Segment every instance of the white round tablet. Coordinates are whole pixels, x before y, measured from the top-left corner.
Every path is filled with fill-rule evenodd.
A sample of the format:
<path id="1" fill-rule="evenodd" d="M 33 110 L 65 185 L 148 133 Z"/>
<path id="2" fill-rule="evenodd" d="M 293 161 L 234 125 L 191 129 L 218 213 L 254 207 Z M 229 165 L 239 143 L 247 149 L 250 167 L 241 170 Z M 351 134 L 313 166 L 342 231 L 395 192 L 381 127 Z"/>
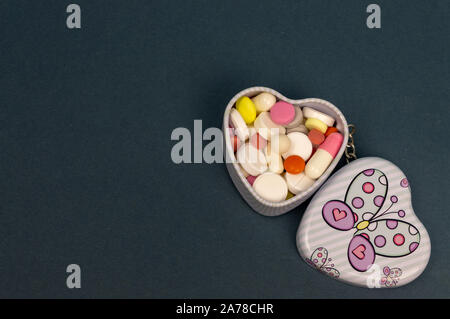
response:
<path id="1" fill-rule="evenodd" d="M 273 202 L 280 202 L 285 200 L 288 192 L 288 188 L 286 183 L 284 179 L 279 175 L 271 172 L 267 172 L 257 177 L 253 184 L 253 187 L 257 194 L 266 200 Z"/>
<path id="2" fill-rule="evenodd" d="M 239 112 L 234 108 L 232 108 L 230 114 L 230 120 L 234 128 L 234 132 L 236 136 L 237 135 L 240 140 L 244 142 L 245 140 L 249 138 L 249 131 L 247 126 L 244 120 Z"/>
<path id="3" fill-rule="evenodd" d="M 312 144 L 307 135 L 303 133 L 297 132 L 292 132 L 287 135 L 291 142 L 289 150 L 285 153 L 282 154 L 284 159 L 292 155 L 297 155 L 303 158 L 305 162 L 308 160 L 311 155 L 312 151 Z"/>
<path id="4" fill-rule="evenodd" d="M 295 194 L 305 191 L 311 187 L 314 184 L 315 180 L 310 178 L 303 172 L 299 174 L 291 174 L 287 172 L 285 174 L 285 178 L 289 191 Z"/>
<path id="5" fill-rule="evenodd" d="M 237 150 L 236 156 L 237 160 L 241 165 L 244 170 L 250 175 L 257 176 L 263 173 L 267 170 L 267 162 L 264 153 L 248 143 L 246 143 Z"/>
<path id="6" fill-rule="evenodd" d="M 329 127 L 333 126 L 335 119 L 332 117 L 328 115 L 316 110 L 309 107 L 304 107 L 303 109 L 303 113 L 304 117 L 309 118 L 313 118 L 317 119 L 321 121 Z"/>

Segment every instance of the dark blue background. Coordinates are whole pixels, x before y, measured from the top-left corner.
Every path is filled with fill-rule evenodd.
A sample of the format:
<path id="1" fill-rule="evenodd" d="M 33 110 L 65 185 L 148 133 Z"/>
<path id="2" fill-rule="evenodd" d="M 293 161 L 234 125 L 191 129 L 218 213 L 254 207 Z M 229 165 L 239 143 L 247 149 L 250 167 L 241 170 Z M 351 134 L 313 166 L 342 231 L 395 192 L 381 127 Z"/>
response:
<path id="1" fill-rule="evenodd" d="M 382 30 L 369 30 L 366 26 L 366 8 L 371 1 L 296 1 L 76 1 L 82 8 L 82 30 L 69 30 L 65 26 L 67 1 L 8 1 L 0 2 L 0 297 L 232 297 L 237 298 L 372 297 L 381 298 L 450 297 L 449 220 L 449 102 L 450 10 L 449 1 L 374 1 L 382 7 Z M 223 164 L 173 164 L 170 157 L 172 129 L 182 126 L 192 129 L 194 119 L 203 119 L 203 127 L 221 127 L 224 106 L 239 90 L 256 85 L 269 86 L 292 98 L 319 97 L 335 103 L 358 129 L 355 139 L 359 157 L 374 155 L 389 159 L 403 169 L 412 184 L 414 209 L 430 233 L 433 248 L 430 263 L 422 276 L 407 286 L 389 291 L 354 288 L 321 275 L 302 262 L 295 247 L 295 234 L 306 204 L 287 215 L 271 219 L 252 212 L 235 189 Z M 82 289 L 66 289 L 66 265 L 76 263 L 82 267 Z"/>

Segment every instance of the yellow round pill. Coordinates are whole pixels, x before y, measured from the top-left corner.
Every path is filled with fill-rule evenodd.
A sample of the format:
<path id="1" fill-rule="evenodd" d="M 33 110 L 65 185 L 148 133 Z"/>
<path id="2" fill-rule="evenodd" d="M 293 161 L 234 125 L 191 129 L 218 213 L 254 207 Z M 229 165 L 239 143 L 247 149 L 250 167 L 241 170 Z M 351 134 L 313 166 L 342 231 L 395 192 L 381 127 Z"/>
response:
<path id="1" fill-rule="evenodd" d="M 256 117 L 256 108 L 253 102 L 249 97 L 245 96 L 244 96 L 240 98 L 239 98 L 236 103 L 236 108 L 238 112 L 239 112 L 246 123 L 246 124 L 250 124 L 253 123 Z"/>
<path id="2" fill-rule="evenodd" d="M 309 130 L 316 129 L 323 133 L 324 135 L 328 128 L 328 127 L 326 124 L 319 120 L 314 118 L 308 118 L 305 123 L 306 128 Z"/>

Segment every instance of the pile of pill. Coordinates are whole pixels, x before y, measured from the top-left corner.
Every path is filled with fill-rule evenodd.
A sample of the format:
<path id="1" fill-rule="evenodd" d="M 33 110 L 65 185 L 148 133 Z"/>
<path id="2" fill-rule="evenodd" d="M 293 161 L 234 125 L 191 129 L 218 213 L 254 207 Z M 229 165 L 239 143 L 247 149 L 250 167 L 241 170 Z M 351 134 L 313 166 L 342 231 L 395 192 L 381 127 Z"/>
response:
<path id="1" fill-rule="evenodd" d="M 308 189 L 325 171 L 338 153 L 343 141 L 343 136 L 334 125 L 335 119 L 330 116 L 310 107 L 302 107 L 279 100 L 272 94 L 264 92 L 252 98 L 244 96 L 237 100 L 235 107 L 231 109 L 229 134 L 236 158 L 244 175 L 257 194 L 266 200 L 273 202 L 280 202 L 288 199 Z"/>

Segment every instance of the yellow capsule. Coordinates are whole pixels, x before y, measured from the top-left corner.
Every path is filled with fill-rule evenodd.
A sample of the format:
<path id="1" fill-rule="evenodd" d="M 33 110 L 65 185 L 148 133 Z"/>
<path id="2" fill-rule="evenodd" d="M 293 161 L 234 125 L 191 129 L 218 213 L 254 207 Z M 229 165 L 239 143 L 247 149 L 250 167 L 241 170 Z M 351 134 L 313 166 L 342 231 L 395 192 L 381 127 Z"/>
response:
<path id="1" fill-rule="evenodd" d="M 308 118 L 305 123 L 306 128 L 308 128 L 308 130 L 316 129 L 325 134 L 328 128 L 328 126 L 320 120 L 313 118 Z"/>
<path id="2" fill-rule="evenodd" d="M 249 97 L 245 96 L 244 96 L 240 98 L 239 98 L 236 103 L 236 108 L 237 110 L 241 115 L 246 123 L 246 124 L 250 124 L 253 123 L 256 117 L 256 108 L 253 102 Z"/>
<path id="3" fill-rule="evenodd" d="M 369 223 L 368 221 L 363 221 L 359 223 L 358 223 L 356 227 L 359 230 L 366 229 L 364 228 L 368 227 Z"/>

